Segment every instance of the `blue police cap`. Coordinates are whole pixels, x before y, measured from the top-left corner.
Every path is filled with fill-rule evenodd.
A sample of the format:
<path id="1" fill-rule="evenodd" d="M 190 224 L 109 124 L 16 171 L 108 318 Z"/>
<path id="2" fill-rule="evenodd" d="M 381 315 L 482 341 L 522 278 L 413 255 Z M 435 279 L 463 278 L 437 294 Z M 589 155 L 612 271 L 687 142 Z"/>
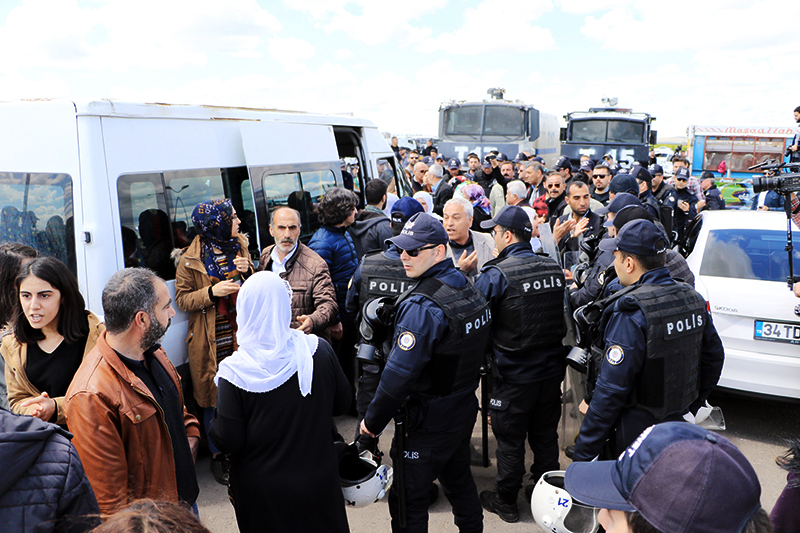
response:
<path id="1" fill-rule="evenodd" d="M 610 212 L 617 213 L 626 206 L 635 205 L 641 206 L 642 204 L 638 197 L 628 193 L 623 192 L 615 195 L 614 199 L 610 201 L 607 206 L 600 208 L 595 212 L 598 214 L 606 214 Z"/>
<path id="2" fill-rule="evenodd" d="M 409 196 L 405 196 L 396 201 L 393 205 L 391 211 L 391 218 L 393 222 L 400 222 L 405 223 L 413 214 L 424 212 L 422 205 L 415 199 Z"/>
<path id="3" fill-rule="evenodd" d="M 615 194 L 627 192 L 633 194 L 639 195 L 639 185 L 635 178 L 634 178 L 628 174 L 623 174 L 621 173 L 614 176 L 609 185 L 609 191 Z"/>
<path id="4" fill-rule="evenodd" d="M 678 180 L 685 181 L 683 180 L 688 180 L 690 176 L 689 170 L 685 167 L 679 167 L 675 173 L 675 179 Z"/>
<path id="5" fill-rule="evenodd" d="M 601 250 L 610 251 L 614 251 L 618 250 L 641 256 L 653 256 L 661 253 L 665 253 L 668 248 L 668 242 L 666 237 L 662 231 L 652 222 L 642 219 L 638 219 L 625 224 L 619 232 L 617 237 L 613 239 L 606 239 L 600 242 L 599 246 Z"/>
<path id="6" fill-rule="evenodd" d="M 449 160 L 447 164 L 449 169 L 453 169 L 460 168 L 461 164 L 460 160 L 457 158 L 453 158 Z"/>
<path id="7" fill-rule="evenodd" d="M 408 220 L 399 235 L 386 241 L 392 244 L 403 250 L 414 250 L 430 244 L 446 244 L 450 241 L 441 221 L 426 213 L 417 213 Z"/>
<path id="8" fill-rule="evenodd" d="M 487 229 L 492 228 L 497 225 L 526 232 L 528 234 L 532 234 L 532 225 L 529 217 L 525 210 L 520 207 L 507 205 L 500 209 L 492 220 L 482 221 L 480 224 L 482 228 Z"/>

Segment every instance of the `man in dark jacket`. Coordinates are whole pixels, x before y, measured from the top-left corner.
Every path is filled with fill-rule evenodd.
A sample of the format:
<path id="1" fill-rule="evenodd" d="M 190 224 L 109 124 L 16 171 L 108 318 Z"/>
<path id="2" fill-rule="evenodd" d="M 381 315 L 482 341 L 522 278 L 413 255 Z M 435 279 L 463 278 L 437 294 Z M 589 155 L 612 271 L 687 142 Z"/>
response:
<path id="1" fill-rule="evenodd" d="M 556 220 L 561 216 L 567 204 L 566 199 L 566 190 L 563 176 L 558 171 L 550 171 L 547 176 L 546 180 L 547 196 L 546 202 L 548 209 L 546 220 L 551 226 L 555 225 Z"/>
<path id="2" fill-rule="evenodd" d="M 687 225 L 691 221 L 696 217 L 697 213 L 696 207 L 697 201 L 695 197 L 688 189 L 688 182 L 690 177 L 688 169 L 681 167 L 676 171 L 675 178 L 675 201 L 673 215 L 674 226 L 673 228 L 677 233 L 677 242 L 682 242 Z"/>
<path id="3" fill-rule="evenodd" d="M 356 215 L 355 222 L 347 228 L 353 240 L 359 262 L 366 252 L 385 249 L 384 241 L 392 237 L 390 220 L 382 210 L 386 206 L 387 193 L 387 184 L 382 180 L 373 179 L 367 184 L 365 190 L 365 195 L 367 206 Z"/>
<path id="4" fill-rule="evenodd" d="M 0 477 L 0 521 L 4 532 L 35 532 L 67 531 L 74 533 L 88 531 L 100 524 L 98 504 L 77 452 L 70 442 L 72 435 L 54 424 L 44 422 L 34 417 L 17 415 L 0 408 L 0 463 L 3 473 Z"/>
<path id="5" fill-rule="evenodd" d="M 722 198 L 720 190 L 716 187 L 714 174 L 709 171 L 704 171 L 701 176 L 701 186 L 705 198 L 705 202 L 703 206 L 701 206 L 701 210 L 725 210 L 725 200 Z"/>
<path id="6" fill-rule="evenodd" d="M 433 210 L 438 216 L 443 216 L 444 205 L 453 197 L 453 190 L 443 178 L 444 174 L 441 166 L 435 164 L 430 167 L 425 179 L 430 186 L 434 205 Z"/>

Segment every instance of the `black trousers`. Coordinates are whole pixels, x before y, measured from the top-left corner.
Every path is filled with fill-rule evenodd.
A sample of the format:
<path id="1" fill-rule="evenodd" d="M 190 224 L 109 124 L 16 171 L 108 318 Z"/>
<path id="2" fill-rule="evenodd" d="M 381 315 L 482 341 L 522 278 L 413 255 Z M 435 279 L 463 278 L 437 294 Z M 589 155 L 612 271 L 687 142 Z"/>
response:
<path id="1" fill-rule="evenodd" d="M 475 420 L 474 418 L 456 430 L 444 433 L 410 433 L 406 439 L 405 459 L 406 529 L 400 529 L 399 524 L 397 486 L 393 484 L 389 494 L 389 507 L 393 532 L 428 532 L 428 508 L 430 504 L 430 488 L 434 480 L 438 479 L 445 494 L 452 506 L 456 526 L 463 532 L 483 532 L 483 514 L 476 487 L 470 468 L 470 440 Z M 396 443 L 393 439 L 390 455 L 395 465 L 398 461 Z"/>
<path id="2" fill-rule="evenodd" d="M 492 394 L 490 412 L 492 429 L 497 441 L 496 457 L 497 461 L 497 469 L 496 486 L 502 498 L 509 502 L 515 501 L 525 473 L 525 437 L 535 457 L 530 470 L 535 483 L 543 473 L 560 469 L 557 428 L 561 412 L 561 377 L 555 377 L 531 384 L 520 385 L 503 382 L 495 382 Z"/>
<path id="3" fill-rule="evenodd" d="M 369 450 L 374 453 L 377 452 L 378 437 L 369 437 L 364 435 L 360 435 L 360 424 L 363 419 L 370 404 L 375 395 L 381 376 L 381 367 L 377 364 L 365 363 L 361 363 L 361 375 L 358 381 L 358 387 L 356 393 L 357 424 L 355 431 L 355 436 L 364 448 Z"/>

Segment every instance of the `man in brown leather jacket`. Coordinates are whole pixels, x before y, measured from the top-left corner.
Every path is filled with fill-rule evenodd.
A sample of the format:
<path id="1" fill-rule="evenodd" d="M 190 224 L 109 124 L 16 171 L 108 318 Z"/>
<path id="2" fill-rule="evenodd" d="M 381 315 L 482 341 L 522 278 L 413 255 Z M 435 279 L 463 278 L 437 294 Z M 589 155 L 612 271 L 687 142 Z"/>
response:
<path id="1" fill-rule="evenodd" d="M 292 320 L 291 327 L 300 329 L 306 333 L 314 333 L 330 340 L 327 331 L 338 315 L 338 308 L 334 288 L 327 264 L 318 254 L 299 241 L 301 230 L 300 216 L 296 210 L 283 206 L 273 212 L 269 230 L 275 240 L 275 244 L 264 249 L 260 257 L 258 271 L 265 270 L 278 274 L 290 284 L 293 292 L 292 299 Z"/>
<path id="2" fill-rule="evenodd" d="M 106 329 L 95 346 L 85 357 L 66 394 L 67 422 L 88 478 L 95 492 L 102 515 L 108 515 L 135 499 L 146 498 L 194 504 L 199 492 L 194 465 L 200 434 L 198 421 L 185 410 L 178 374 L 159 344 L 175 313 L 166 283 L 149 269 L 128 268 L 113 275 L 104 289 L 102 297 Z"/>

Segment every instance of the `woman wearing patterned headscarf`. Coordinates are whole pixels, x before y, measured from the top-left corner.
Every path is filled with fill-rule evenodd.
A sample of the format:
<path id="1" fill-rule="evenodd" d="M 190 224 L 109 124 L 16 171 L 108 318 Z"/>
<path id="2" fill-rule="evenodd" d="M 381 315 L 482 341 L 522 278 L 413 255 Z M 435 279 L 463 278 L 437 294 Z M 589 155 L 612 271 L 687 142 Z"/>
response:
<path id="1" fill-rule="evenodd" d="M 488 233 L 490 230 L 481 227 L 480 222 L 491 219 L 491 201 L 486 197 L 485 192 L 482 186 L 472 181 L 464 183 L 461 187 L 456 189 L 456 193 L 460 191 L 462 195 L 473 205 L 473 222 L 470 230 Z"/>
<path id="2" fill-rule="evenodd" d="M 242 281 L 254 271 L 248 252 L 248 241 L 244 235 L 239 234 L 239 219 L 229 199 L 199 203 L 192 212 L 192 222 L 198 234 L 185 250 L 179 260 L 175 280 L 176 302 L 180 309 L 189 313 L 188 354 L 194 398 L 203 410 L 204 425 L 207 432 L 216 401 L 217 390 L 213 380 L 217 371 L 218 363 L 236 349 L 235 328 L 235 299 Z M 212 452 L 211 470 L 218 483 L 227 484 L 227 469 L 223 457 L 209 439 L 209 447 Z"/>

